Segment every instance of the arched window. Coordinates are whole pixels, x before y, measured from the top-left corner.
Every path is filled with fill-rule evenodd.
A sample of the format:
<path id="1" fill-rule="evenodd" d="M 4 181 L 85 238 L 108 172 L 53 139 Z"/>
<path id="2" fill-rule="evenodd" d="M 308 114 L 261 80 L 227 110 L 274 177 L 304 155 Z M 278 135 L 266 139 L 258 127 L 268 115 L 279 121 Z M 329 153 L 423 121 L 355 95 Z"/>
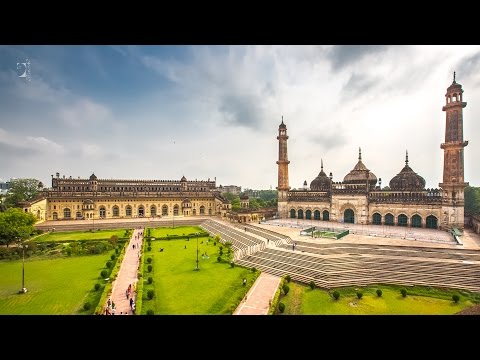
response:
<path id="1" fill-rule="evenodd" d="M 174 211 L 173 209 L 174 213 L 174 216 L 178 216 L 179 212 L 179 207 L 178 205 L 174 205 Z"/>
<path id="2" fill-rule="evenodd" d="M 325 209 L 322 213 L 322 220 L 325 221 L 329 221 L 329 212 L 326 210 Z"/>
<path id="3" fill-rule="evenodd" d="M 320 220 L 320 212 L 319 210 L 315 210 L 314 213 L 314 220 Z"/>
<path id="4" fill-rule="evenodd" d="M 355 218 L 354 213 L 352 209 L 346 209 L 344 212 L 344 222 L 347 223 L 355 223 Z"/>
<path id="5" fill-rule="evenodd" d="M 426 217 L 426 228 L 437 229 L 438 227 L 438 220 L 435 216 L 431 215 L 430 215 Z"/>
<path id="6" fill-rule="evenodd" d="M 389 213 L 385 215 L 385 225 L 390 225 L 390 226 L 394 225 L 394 216 L 391 214 Z"/>
<path id="7" fill-rule="evenodd" d="M 167 205 L 163 205 L 162 208 L 162 216 L 167 216 L 168 214 L 168 207 Z"/>
<path id="8" fill-rule="evenodd" d="M 58 220 L 58 213 L 57 212 L 53 212 L 52 216 L 53 218 L 53 220 Z"/>
<path id="9" fill-rule="evenodd" d="M 380 214 L 378 213 L 374 213 L 372 217 L 372 223 L 375 225 L 381 225 L 381 222 L 382 218 Z"/>
<path id="10" fill-rule="evenodd" d="M 125 210 L 126 214 L 127 217 L 131 217 L 132 215 L 132 207 L 129 205 L 127 205 Z"/>
<path id="11" fill-rule="evenodd" d="M 99 210 L 99 214 L 100 218 L 105 218 L 106 216 L 106 210 L 104 206 L 101 206 Z"/>
<path id="12" fill-rule="evenodd" d="M 401 214 L 398 216 L 397 223 L 398 221 L 398 226 L 407 226 L 408 219 L 406 215 L 405 214 Z"/>
<path id="13" fill-rule="evenodd" d="M 193 215 L 196 215 L 196 209 L 191 210 L 193 211 Z"/>
<path id="14" fill-rule="evenodd" d="M 291 209 L 290 212 L 290 218 L 296 218 L 296 213 L 295 209 Z"/>
<path id="15" fill-rule="evenodd" d="M 112 210 L 113 214 L 113 217 L 119 217 L 119 207 L 117 206 L 113 206 Z"/>
<path id="16" fill-rule="evenodd" d="M 156 217 L 156 208 L 153 204 L 150 209 L 150 213 L 151 217 Z"/>
<path id="17" fill-rule="evenodd" d="M 421 228 L 422 226 L 422 218 L 417 214 L 415 215 L 413 215 L 411 220 L 412 224 L 411 226 L 414 227 Z"/>
<path id="18" fill-rule="evenodd" d="M 305 214 L 305 218 L 308 220 L 311 220 L 311 212 L 310 210 L 306 210 Z"/>
<path id="19" fill-rule="evenodd" d="M 205 213 L 205 208 L 202 204 L 202 206 L 200 206 L 200 215 L 206 214 Z"/>
<path id="20" fill-rule="evenodd" d="M 138 216 L 140 217 L 144 217 L 145 215 L 145 209 L 143 205 L 140 205 L 138 208 Z"/>
<path id="21" fill-rule="evenodd" d="M 299 209 L 298 212 L 298 219 L 302 219 L 304 218 L 303 214 L 303 210 L 301 209 Z"/>
<path id="22" fill-rule="evenodd" d="M 63 210 L 64 214 L 64 218 L 67 219 L 71 218 L 71 210 L 68 208 L 66 208 Z"/>
<path id="23" fill-rule="evenodd" d="M 80 211 L 77 211 L 76 213 L 76 217 L 77 219 L 81 219 L 82 217 L 82 215 Z"/>
<path id="24" fill-rule="evenodd" d="M 209 215 L 212 215 L 212 210 L 213 209 L 209 208 Z"/>

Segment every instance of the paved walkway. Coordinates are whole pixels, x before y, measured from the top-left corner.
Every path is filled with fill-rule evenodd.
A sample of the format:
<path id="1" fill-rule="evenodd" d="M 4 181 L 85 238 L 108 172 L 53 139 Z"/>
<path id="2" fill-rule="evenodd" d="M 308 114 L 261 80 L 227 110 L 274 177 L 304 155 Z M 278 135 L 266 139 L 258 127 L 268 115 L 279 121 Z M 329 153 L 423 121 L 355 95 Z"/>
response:
<path id="1" fill-rule="evenodd" d="M 132 289 L 131 293 L 135 302 L 136 296 L 135 290 L 138 280 L 137 274 L 138 272 L 140 261 L 139 255 L 141 251 L 143 236 L 139 235 L 145 230 L 141 229 L 134 229 L 132 236 L 126 249 L 125 255 L 116 279 L 113 284 L 111 297 L 110 298 L 115 304 L 116 311 L 115 312 L 116 315 L 123 314 L 133 314 L 130 305 L 129 298 L 126 297 L 126 291 L 131 283 Z M 135 250 L 133 247 L 135 244 Z"/>
<path id="2" fill-rule="evenodd" d="M 268 315 L 268 311 L 270 306 L 270 302 L 273 298 L 278 288 L 281 279 L 280 277 L 264 273 L 261 273 L 253 285 L 249 290 L 246 296 L 234 312 L 233 315 Z"/>

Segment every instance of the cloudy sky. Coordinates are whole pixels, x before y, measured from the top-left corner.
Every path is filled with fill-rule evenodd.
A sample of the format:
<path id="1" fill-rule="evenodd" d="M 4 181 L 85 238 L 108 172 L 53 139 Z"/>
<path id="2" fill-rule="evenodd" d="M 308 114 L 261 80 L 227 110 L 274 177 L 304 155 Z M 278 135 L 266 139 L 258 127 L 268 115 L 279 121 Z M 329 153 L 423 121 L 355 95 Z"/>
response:
<path id="1" fill-rule="evenodd" d="M 426 187 L 437 187 L 442 178 L 445 114 L 442 110 L 447 87 L 452 83 L 454 70 L 464 90 L 464 139 L 470 142 L 465 149 L 465 178 L 472 186 L 480 186 L 480 172 L 475 155 L 480 153 L 480 46 L 194 46 L 0 46 L 0 179 L 34 177 L 51 186 L 50 175 L 60 171 L 61 175 L 86 178 L 93 172 L 100 178 L 153 179 L 217 179 L 217 185 L 239 185 L 243 188 L 268 189 L 277 185 L 278 129 L 282 116 L 287 127 L 290 183 L 291 188 L 300 188 L 306 179 L 309 184 L 319 173 L 322 158 L 326 173 L 332 172 L 334 181 L 341 181 L 357 162 L 359 146 L 365 164 L 385 185 L 403 168 L 406 149 L 409 154 L 409 165 L 426 180 Z"/>

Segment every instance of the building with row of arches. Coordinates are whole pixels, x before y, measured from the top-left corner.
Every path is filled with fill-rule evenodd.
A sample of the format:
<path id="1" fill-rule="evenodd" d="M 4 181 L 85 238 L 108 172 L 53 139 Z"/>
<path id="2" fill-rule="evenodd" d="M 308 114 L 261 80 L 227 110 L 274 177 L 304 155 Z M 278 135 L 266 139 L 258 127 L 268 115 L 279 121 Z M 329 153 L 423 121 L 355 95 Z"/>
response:
<path id="1" fill-rule="evenodd" d="M 464 229 L 464 190 L 468 183 L 464 181 L 464 162 L 463 149 L 469 142 L 463 140 L 463 108 L 467 105 L 463 100 L 463 87 L 456 82 L 455 75 L 452 84 L 447 88 L 445 106 L 441 109 L 446 112 L 445 131 L 445 142 L 439 146 L 444 151 L 443 180 L 437 189 L 425 189 L 425 179 L 410 167 L 407 151 L 405 158 L 405 164 L 398 174 L 391 179 L 388 185 L 382 188 L 380 179 L 363 163 L 361 149 L 359 149 L 358 161 L 351 171 L 339 182 L 334 182 L 332 172 L 328 175 L 324 172 L 322 159 L 319 175 L 308 184 L 306 180 L 300 190 L 290 190 L 288 174 L 287 129 L 283 119 L 278 129 L 279 153 L 277 164 L 278 168 L 278 215 L 282 218 L 333 221 L 347 223 L 416 227 L 449 230 L 453 228 Z"/>
<path id="2" fill-rule="evenodd" d="M 136 180 L 98 179 L 94 173 L 87 179 L 77 179 L 62 177 L 57 172 L 55 178 L 52 174 L 52 187 L 42 191 L 39 199 L 29 204 L 26 210 L 32 212 L 40 220 L 70 220 L 132 218 L 147 218 L 181 216 L 187 217 L 191 216 L 218 215 L 225 216 L 227 211 L 231 209 L 231 204 L 216 188 L 216 181 L 200 181 L 194 180 L 189 182 L 184 176 L 179 180 Z"/>

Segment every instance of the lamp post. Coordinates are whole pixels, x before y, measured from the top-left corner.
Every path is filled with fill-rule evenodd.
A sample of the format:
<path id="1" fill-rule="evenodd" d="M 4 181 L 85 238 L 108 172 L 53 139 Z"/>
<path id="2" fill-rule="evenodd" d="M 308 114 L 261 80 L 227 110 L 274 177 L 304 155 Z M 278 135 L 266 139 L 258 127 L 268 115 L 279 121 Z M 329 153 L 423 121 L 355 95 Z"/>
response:
<path id="1" fill-rule="evenodd" d="M 196 242 L 197 246 L 196 253 L 196 269 L 194 270 L 199 270 L 199 264 L 198 266 L 199 262 L 198 255 L 199 251 L 198 246 L 198 237 L 199 233 L 197 232 L 195 233 L 196 237 Z"/>
<path id="2" fill-rule="evenodd" d="M 20 292 L 22 293 L 26 293 L 27 289 L 25 287 L 25 252 L 25 248 L 29 249 L 28 248 L 28 245 L 24 245 L 23 242 L 21 243 L 22 247 L 23 258 L 22 263 L 22 288 Z"/>

